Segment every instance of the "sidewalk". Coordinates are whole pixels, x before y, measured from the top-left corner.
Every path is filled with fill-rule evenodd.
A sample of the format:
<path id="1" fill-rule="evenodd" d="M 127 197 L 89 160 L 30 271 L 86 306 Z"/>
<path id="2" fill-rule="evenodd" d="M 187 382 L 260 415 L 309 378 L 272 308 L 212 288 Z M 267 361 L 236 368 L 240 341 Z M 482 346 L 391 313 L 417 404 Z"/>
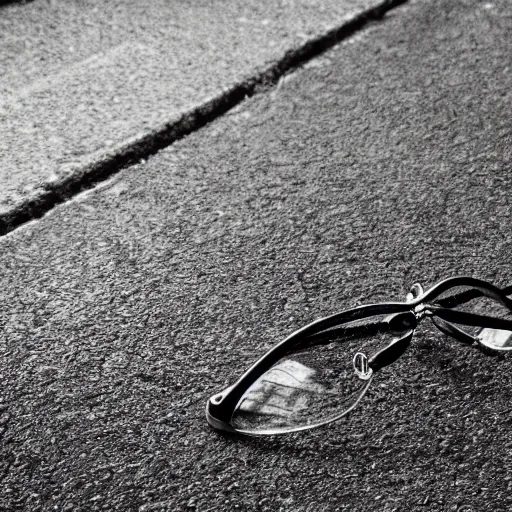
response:
<path id="1" fill-rule="evenodd" d="M 4 392 L 0 407 L 0 510 L 115 510 L 158 511 L 191 510 L 504 511 L 512 509 L 510 475 L 512 460 L 509 431 L 512 390 L 511 358 L 490 358 L 446 339 L 424 321 L 408 354 L 380 375 L 359 409 L 345 420 L 326 429 L 272 439 L 246 440 L 221 437 L 207 427 L 203 409 L 207 398 L 232 380 L 276 341 L 311 320 L 359 303 L 402 298 L 415 280 L 429 285 L 442 278 L 460 274 L 479 276 L 500 284 L 512 284 L 510 219 L 512 103 L 511 5 L 505 0 L 486 3 L 417 0 L 401 7 L 286 77 L 278 85 L 241 103 L 237 108 L 171 146 L 0 239 L 0 381 Z"/>

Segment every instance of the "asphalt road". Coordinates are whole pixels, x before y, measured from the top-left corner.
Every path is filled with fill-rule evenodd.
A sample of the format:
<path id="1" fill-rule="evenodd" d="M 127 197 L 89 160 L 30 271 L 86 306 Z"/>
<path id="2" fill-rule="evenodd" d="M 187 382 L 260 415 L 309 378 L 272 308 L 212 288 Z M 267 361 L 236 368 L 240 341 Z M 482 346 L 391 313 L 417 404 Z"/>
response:
<path id="1" fill-rule="evenodd" d="M 510 218 L 512 106 L 511 7 L 509 1 L 479 2 L 413 1 L 285 78 L 279 85 L 246 101 L 235 110 L 85 194 L 0 239 L 0 369 L 2 392 L 0 411 L 0 506 L 2 510 L 193 510 L 506 511 L 512 509 L 512 440 L 511 435 L 512 359 L 486 356 L 446 338 L 424 321 L 408 354 L 380 374 L 359 409 L 342 422 L 314 432 L 269 439 L 235 439 L 218 435 L 207 426 L 204 416 L 205 399 L 224 387 L 276 341 L 311 320 L 359 303 L 403 298 L 413 281 L 429 285 L 445 277 L 467 273 L 500 284 L 512 284 Z"/>
<path id="2" fill-rule="evenodd" d="M 27 4 L 13 4 L 0 9 L 0 151 L 0 223 L 14 211 L 32 209 L 52 191 L 66 195 L 64 183 L 91 180 L 99 163 L 127 153 L 137 147 L 142 153 L 149 139 L 170 135 L 171 128 L 180 122 L 194 123 L 188 117 L 199 108 L 213 111 L 229 90 L 253 80 L 287 54 L 296 51 L 360 15 L 386 2 L 382 0 L 312 0 L 241 2 L 204 1 L 172 2 L 162 0 L 105 2 L 97 0 L 74 2 L 63 0 L 41 0 Z"/>

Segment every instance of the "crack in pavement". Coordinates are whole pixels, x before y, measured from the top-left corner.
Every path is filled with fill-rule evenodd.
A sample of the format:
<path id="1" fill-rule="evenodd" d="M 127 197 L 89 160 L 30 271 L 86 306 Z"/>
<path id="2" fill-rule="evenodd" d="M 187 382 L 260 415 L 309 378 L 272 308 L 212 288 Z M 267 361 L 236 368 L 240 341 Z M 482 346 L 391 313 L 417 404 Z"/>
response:
<path id="1" fill-rule="evenodd" d="M 41 217 L 58 205 L 63 203 L 83 191 L 91 188 L 132 164 L 145 159 L 211 122 L 231 110 L 247 98 L 278 84 L 284 75 L 306 63 L 367 26 L 371 22 L 379 21 L 389 11 L 407 2 L 407 0 L 385 0 L 380 4 L 352 18 L 341 25 L 307 41 L 299 47 L 288 51 L 278 60 L 265 69 L 217 95 L 175 119 L 171 120 L 150 133 L 114 148 L 110 155 L 90 165 L 85 166 L 73 174 L 55 182 L 45 184 L 41 192 L 11 210 L 0 214 L 0 236 L 4 236 L 24 224 Z"/>

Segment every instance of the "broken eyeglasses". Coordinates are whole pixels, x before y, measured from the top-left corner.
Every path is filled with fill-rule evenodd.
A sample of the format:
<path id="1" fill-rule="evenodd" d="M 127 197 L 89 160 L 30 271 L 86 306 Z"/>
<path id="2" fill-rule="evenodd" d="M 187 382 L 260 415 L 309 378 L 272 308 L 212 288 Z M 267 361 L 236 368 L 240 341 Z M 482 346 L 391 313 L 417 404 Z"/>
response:
<path id="1" fill-rule="evenodd" d="M 295 332 L 267 352 L 233 385 L 209 399 L 206 410 L 208 423 L 218 430 L 250 435 L 268 435 L 294 432 L 321 426 L 336 421 L 355 408 L 368 389 L 376 373 L 401 357 L 410 345 L 415 329 L 422 318 L 429 317 L 439 330 L 465 344 L 476 346 L 484 351 L 512 351 L 512 300 L 507 297 L 512 294 L 512 286 L 501 290 L 487 282 L 469 277 L 456 277 L 442 281 L 425 292 L 420 284 L 413 285 L 405 302 L 390 302 L 359 306 L 313 322 Z"/>

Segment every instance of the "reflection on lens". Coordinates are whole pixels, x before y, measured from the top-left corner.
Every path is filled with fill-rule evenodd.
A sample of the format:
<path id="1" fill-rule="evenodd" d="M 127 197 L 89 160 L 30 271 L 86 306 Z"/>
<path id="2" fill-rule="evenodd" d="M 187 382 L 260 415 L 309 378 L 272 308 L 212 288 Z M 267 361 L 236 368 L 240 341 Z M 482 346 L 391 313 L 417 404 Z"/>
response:
<path id="1" fill-rule="evenodd" d="M 231 421 L 232 426 L 236 429 L 248 433 L 273 433 L 286 432 L 308 428 L 332 421 L 342 416 L 356 405 L 369 387 L 372 378 L 362 379 L 356 373 L 354 367 L 354 357 L 359 351 L 369 357 L 403 334 L 389 332 L 384 322 L 385 316 L 375 316 L 370 318 L 345 324 L 340 328 L 333 329 L 311 337 L 303 342 L 279 361 L 250 387 L 238 404 Z"/>
<path id="2" fill-rule="evenodd" d="M 484 296 L 476 289 L 469 287 L 455 287 L 444 293 L 436 299 L 436 304 L 460 311 L 502 319 L 512 320 L 512 315 L 511 311 L 497 300 Z M 485 346 L 499 350 L 512 350 L 512 331 L 474 326 L 469 326 L 458 324 L 454 324 L 460 329 L 474 337 Z"/>

